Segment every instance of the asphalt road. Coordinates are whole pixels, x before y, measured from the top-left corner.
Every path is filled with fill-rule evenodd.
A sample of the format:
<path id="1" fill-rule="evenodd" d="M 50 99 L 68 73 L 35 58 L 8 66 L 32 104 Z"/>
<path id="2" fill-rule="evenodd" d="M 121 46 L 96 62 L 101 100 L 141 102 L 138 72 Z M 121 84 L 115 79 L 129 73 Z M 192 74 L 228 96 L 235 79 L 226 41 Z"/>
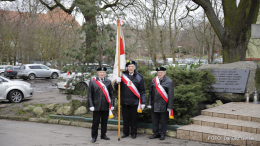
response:
<path id="1" fill-rule="evenodd" d="M 118 141 L 117 131 L 108 131 L 107 135 L 112 140 L 103 140 L 98 137 L 97 142 L 93 144 L 89 141 L 91 141 L 91 129 L 89 128 L 76 127 L 72 126 L 67 126 L 52 124 L 48 124 L 29 122 L 18 121 L 0 120 L 0 146 L 61 146 L 65 145 L 80 146 L 92 145 L 101 146 L 131 146 L 135 145 L 146 146 L 220 146 L 220 144 L 212 144 L 199 142 L 195 141 L 183 140 L 174 138 L 166 137 L 166 139 L 162 141 L 158 139 L 149 140 L 149 135 L 141 134 L 137 135 L 137 139 L 133 139 L 130 137 L 124 138 Z M 100 135 L 100 129 L 99 132 Z"/>

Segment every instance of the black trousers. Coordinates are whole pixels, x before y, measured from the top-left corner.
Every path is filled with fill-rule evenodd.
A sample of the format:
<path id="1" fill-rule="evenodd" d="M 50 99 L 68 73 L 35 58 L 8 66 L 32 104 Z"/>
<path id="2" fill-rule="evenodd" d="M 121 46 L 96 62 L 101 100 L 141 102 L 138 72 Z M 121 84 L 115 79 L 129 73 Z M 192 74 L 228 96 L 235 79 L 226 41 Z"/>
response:
<path id="1" fill-rule="evenodd" d="M 100 117 L 101 119 L 101 136 L 105 136 L 107 131 L 107 124 L 109 113 L 109 111 L 93 111 L 93 115 L 92 128 L 92 138 L 97 138 L 98 134 L 98 129 L 100 121 Z"/>
<path id="2" fill-rule="evenodd" d="M 135 105 L 137 106 L 126 105 L 122 105 L 122 109 L 123 121 L 123 132 L 125 135 L 129 135 L 129 127 L 131 123 L 131 135 L 133 134 L 137 134 L 137 130 L 138 118 L 137 107 L 139 106 Z"/>
<path id="3" fill-rule="evenodd" d="M 169 113 L 167 112 L 153 112 L 152 110 L 151 114 L 152 118 L 153 130 L 154 135 L 165 135 L 167 130 L 167 124 L 169 117 Z M 161 119 L 161 127 L 159 130 L 159 122 Z"/>

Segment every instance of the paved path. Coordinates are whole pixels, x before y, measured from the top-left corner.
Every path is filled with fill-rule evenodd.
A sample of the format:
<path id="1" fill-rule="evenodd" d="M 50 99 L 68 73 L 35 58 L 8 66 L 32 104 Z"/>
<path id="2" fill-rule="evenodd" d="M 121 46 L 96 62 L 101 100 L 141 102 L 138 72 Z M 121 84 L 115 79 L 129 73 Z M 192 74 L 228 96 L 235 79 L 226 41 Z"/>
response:
<path id="1" fill-rule="evenodd" d="M 152 140 L 148 139 L 149 135 L 141 134 L 137 135 L 137 138 L 134 140 L 129 137 L 120 140 L 119 142 L 117 136 L 117 131 L 108 131 L 106 135 L 112 139 L 107 141 L 106 140 L 102 140 L 98 136 L 97 142 L 93 144 L 91 142 L 91 129 L 87 128 L 68 126 L 59 125 L 28 122 L 3 120 L 0 120 L 0 146 L 59 146 L 64 145 L 83 146 L 87 145 L 106 146 L 118 146 L 116 145 L 125 146 L 131 146 L 135 145 L 144 146 L 201 146 L 210 146 L 214 145 L 216 146 L 221 144 L 213 144 L 205 143 L 194 141 L 184 140 L 173 138 L 167 137 L 163 142 L 158 139 Z"/>

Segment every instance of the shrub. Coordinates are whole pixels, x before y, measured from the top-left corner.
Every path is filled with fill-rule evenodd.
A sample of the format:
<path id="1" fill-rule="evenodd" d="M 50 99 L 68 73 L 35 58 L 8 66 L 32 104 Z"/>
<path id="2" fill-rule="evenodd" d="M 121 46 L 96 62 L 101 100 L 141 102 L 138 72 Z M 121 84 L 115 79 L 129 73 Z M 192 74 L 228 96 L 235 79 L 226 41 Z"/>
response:
<path id="1" fill-rule="evenodd" d="M 177 124 L 182 125 L 191 123 L 190 118 L 194 116 L 197 111 L 198 107 L 198 103 L 204 102 L 206 100 L 210 100 L 211 96 L 206 91 L 212 89 L 210 85 L 215 84 L 216 80 L 213 74 L 208 70 L 201 71 L 203 72 L 192 70 L 184 70 L 181 68 L 169 66 L 166 75 L 173 80 L 174 84 L 174 103 L 173 107 L 174 113 L 174 120 L 169 120 L 169 124 Z M 150 72 L 146 66 L 142 66 L 144 67 L 139 67 L 138 72 L 142 74 L 145 82 L 146 92 L 147 103 L 148 103 L 148 99 L 151 81 L 157 74 L 151 75 Z M 151 122 L 151 110 L 145 107 L 142 114 L 139 114 L 139 122 Z"/>

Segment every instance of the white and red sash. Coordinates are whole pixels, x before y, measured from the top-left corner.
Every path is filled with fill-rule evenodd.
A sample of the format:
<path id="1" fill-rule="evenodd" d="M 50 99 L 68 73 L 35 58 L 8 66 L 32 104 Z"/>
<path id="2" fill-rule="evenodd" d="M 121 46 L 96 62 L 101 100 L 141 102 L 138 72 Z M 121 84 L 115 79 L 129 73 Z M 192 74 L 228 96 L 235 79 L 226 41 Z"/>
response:
<path id="1" fill-rule="evenodd" d="M 157 90 L 161 96 L 165 101 L 167 104 L 168 102 L 168 95 L 164 89 L 160 84 L 158 76 L 154 78 L 154 80 L 155 86 Z M 170 119 L 174 119 L 174 114 L 172 109 L 170 112 L 169 110 L 169 117 Z"/>
<path id="2" fill-rule="evenodd" d="M 113 114 L 111 110 L 111 99 L 108 91 L 106 86 L 100 81 L 97 81 L 94 77 L 93 79 L 103 92 L 105 96 L 107 101 L 109 104 L 109 119 L 113 118 L 114 117 Z"/>
<path id="3" fill-rule="evenodd" d="M 141 103 L 141 99 L 140 94 L 136 87 L 131 81 L 124 73 L 121 78 L 122 78 L 122 80 L 132 92 L 133 93 L 139 98 L 139 102 L 137 110 L 138 113 L 142 113 Z"/>

